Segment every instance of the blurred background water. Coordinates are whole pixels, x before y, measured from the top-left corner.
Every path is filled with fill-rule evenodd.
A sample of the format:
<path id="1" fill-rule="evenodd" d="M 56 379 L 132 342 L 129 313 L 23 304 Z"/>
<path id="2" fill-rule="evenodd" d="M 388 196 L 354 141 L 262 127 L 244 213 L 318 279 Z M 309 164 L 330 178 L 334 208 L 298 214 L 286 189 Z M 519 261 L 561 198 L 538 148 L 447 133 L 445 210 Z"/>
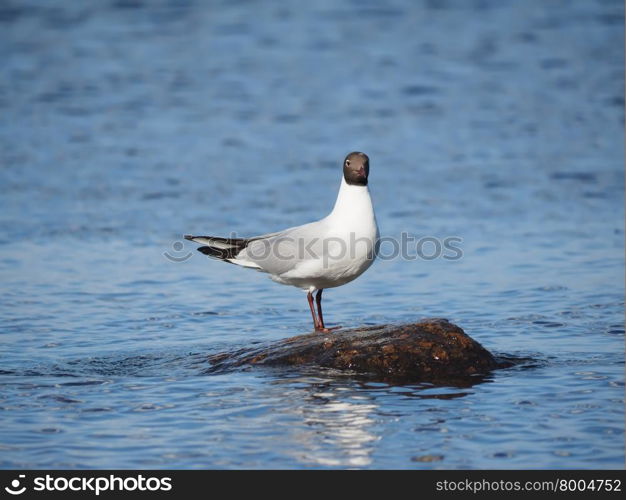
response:
<path id="1" fill-rule="evenodd" d="M 88 2 L 5 0 L 0 3 L 0 426 L 0 468 L 622 468 L 624 463 L 624 186 L 623 1 L 478 0 L 261 2 L 180 0 Z M 325 371 L 251 370 L 205 375 L 207 354 L 308 332 L 311 322 L 304 293 L 272 283 L 264 275 L 207 260 L 190 245 L 178 245 L 183 233 L 256 235 L 313 220 L 329 212 L 339 186 L 341 161 L 350 150 L 363 150 L 371 157 L 371 188 L 382 236 L 461 237 L 462 259 L 379 260 L 359 281 L 325 293 L 327 322 L 347 326 L 447 317 L 495 353 L 531 357 L 535 362 L 499 372 L 473 387 L 392 386 Z M 178 264 L 165 258 L 164 252 L 190 259 Z"/>

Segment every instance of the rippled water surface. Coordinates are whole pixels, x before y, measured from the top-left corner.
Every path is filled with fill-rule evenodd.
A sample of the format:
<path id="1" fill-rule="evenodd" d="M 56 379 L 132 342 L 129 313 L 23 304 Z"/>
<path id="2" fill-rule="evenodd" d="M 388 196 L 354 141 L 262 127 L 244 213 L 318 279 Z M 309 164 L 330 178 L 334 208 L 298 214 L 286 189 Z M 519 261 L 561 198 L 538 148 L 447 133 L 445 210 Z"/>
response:
<path id="1" fill-rule="evenodd" d="M 624 348 L 623 1 L 333 1 L 265 3 L 119 0 L 112 2 L 8 1 L 0 2 L 0 226 L 0 468 L 621 468 L 624 462 Z M 371 186 L 382 236 L 461 237 L 462 259 L 379 260 L 359 281 L 325 293 L 327 322 L 351 326 L 447 317 L 493 352 L 532 359 L 470 387 L 390 386 L 327 371 L 256 369 L 206 375 L 208 354 L 307 332 L 311 321 L 303 293 L 273 283 L 261 274 L 208 260 L 189 246 L 176 244 L 184 233 L 254 235 L 323 217 L 332 205 L 339 184 L 341 159 L 349 150 L 363 150 L 371 156 Z M 164 252 L 185 262 L 169 261 Z"/>

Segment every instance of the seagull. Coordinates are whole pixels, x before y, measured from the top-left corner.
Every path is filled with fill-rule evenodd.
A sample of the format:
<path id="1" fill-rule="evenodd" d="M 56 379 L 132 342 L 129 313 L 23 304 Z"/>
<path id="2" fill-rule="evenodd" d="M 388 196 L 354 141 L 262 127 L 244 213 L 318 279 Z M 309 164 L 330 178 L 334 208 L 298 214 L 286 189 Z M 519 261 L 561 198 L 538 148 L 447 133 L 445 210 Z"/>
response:
<path id="1" fill-rule="evenodd" d="M 212 258 L 266 273 L 273 281 L 305 290 L 315 329 L 319 332 L 329 332 L 340 327 L 326 328 L 322 312 L 322 293 L 324 289 L 341 286 L 354 280 L 366 271 L 372 264 L 379 250 L 379 231 L 368 187 L 369 157 L 361 152 L 353 152 L 347 155 L 343 163 L 343 173 L 340 187 L 334 207 L 327 216 L 317 221 L 276 232 L 248 238 L 232 238 L 184 235 L 186 239 L 203 245 L 196 250 Z M 314 306 L 314 291 L 317 308 L 317 315 Z"/>

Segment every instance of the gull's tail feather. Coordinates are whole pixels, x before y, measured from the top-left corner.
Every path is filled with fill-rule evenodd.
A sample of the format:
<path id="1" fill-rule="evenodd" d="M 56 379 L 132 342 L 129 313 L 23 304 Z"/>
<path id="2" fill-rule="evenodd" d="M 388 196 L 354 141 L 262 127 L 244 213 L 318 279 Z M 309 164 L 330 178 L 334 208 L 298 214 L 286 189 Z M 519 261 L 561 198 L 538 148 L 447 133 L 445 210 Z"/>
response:
<path id="1" fill-rule="evenodd" d="M 184 235 L 185 239 L 205 245 L 196 249 L 200 252 L 211 257 L 229 262 L 233 259 L 236 259 L 238 253 L 248 245 L 251 239 L 237 238 L 228 238 L 208 236 L 200 236 Z"/>

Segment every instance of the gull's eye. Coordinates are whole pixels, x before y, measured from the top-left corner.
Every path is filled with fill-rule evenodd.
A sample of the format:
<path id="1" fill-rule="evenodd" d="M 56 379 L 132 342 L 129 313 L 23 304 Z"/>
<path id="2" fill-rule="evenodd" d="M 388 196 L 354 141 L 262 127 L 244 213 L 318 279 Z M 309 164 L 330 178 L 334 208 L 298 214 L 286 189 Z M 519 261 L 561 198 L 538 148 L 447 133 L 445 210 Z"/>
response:
<path id="1" fill-rule="evenodd" d="M 345 163 L 346 166 L 349 166 L 350 164 L 350 160 L 346 160 Z"/>

